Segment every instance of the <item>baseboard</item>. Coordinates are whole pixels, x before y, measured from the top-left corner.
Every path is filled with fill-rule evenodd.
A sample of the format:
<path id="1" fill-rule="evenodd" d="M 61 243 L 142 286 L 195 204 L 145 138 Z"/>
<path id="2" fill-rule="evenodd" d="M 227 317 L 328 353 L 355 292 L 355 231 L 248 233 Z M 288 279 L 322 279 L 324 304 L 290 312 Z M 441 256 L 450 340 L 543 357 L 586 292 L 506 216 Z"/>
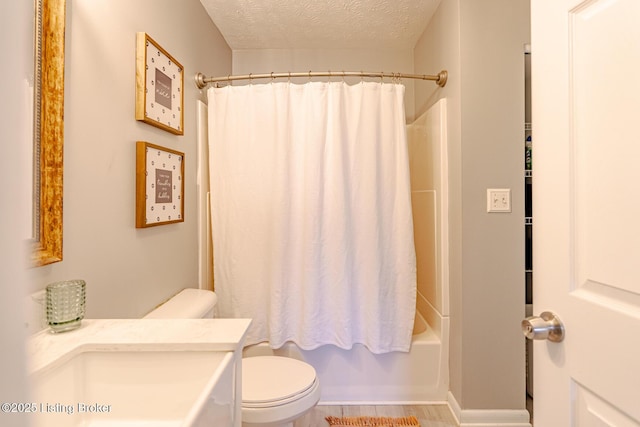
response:
<path id="1" fill-rule="evenodd" d="M 530 419 L 529 413 L 526 409 L 518 410 L 462 410 L 454 396 L 449 391 L 448 396 L 448 402 L 451 409 L 457 422 L 460 427 L 532 427 L 529 421 Z"/>

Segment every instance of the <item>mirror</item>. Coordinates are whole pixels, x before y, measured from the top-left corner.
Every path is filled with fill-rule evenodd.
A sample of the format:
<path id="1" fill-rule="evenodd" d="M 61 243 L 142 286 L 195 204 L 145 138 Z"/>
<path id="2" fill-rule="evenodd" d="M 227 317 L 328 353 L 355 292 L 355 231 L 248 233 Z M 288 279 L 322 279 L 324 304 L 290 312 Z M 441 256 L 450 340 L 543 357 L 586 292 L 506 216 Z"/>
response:
<path id="1" fill-rule="evenodd" d="M 34 74 L 34 116 L 33 179 L 34 183 L 33 210 L 33 233 L 34 245 L 32 253 L 32 263 L 35 267 L 62 261 L 63 142 L 64 132 L 64 76 L 65 0 L 36 0 L 35 7 Z"/>

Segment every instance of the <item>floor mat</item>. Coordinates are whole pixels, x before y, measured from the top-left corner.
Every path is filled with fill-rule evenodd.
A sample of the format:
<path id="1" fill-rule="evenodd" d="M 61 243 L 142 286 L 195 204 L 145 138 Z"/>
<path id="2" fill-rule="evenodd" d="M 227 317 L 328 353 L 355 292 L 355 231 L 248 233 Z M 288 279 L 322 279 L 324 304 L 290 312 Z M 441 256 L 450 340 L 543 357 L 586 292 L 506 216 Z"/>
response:
<path id="1" fill-rule="evenodd" d="M 416 426 L 420 425 L 416 417 L 412 416 L 408 417 L 399 417 L 395 418 L 391 417 L 369 417 L 365 416 L 351 417 L 336 417 L 330 416 L 325 418 L 329 425 L 335 427 L 393 427 Z"/>

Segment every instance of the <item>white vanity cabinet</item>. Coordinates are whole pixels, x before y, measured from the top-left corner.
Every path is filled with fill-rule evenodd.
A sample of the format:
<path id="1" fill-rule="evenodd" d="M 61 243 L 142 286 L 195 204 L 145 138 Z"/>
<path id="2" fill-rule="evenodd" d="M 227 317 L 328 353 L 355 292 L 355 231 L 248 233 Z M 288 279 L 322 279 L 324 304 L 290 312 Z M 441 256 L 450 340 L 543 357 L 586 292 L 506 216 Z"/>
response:
<path id="1" fill-rule="evenodd" d="M 185 426 L 196 427 L 227 426 L 241 427 L 241 390 L 237 381 L 241 372 L 241 354 L 230 352 L 226 354 L 224 359 L 220 366 L 219 373 L 215 379 L 212 379 L 212 387 L 210 392 L 202 402 L 202 407 L 194 407 L 184 423 Z"/>
<path id="2" fill-rule="evenodd" d="M 31 390 L 32 402 L 28 403 L 33 425 L 39 427 L 156 425 L 166 427 L 201 427 L 214 425 L 221 427 L 241 427 L 241 359 L 245 336 L 250 320 L 240 319 L 135 319 L 129 320 L 83 320 L 82 328 L 59 334 L 43 331 L 31 337 L 29 344 Z"/>

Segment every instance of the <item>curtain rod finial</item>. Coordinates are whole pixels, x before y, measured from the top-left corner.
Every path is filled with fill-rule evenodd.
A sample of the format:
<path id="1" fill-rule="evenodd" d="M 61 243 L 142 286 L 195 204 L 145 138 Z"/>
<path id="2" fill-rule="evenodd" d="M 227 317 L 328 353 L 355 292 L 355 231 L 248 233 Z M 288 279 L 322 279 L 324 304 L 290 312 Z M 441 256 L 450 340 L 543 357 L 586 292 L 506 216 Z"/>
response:
<path id="1" fill-rule="evenodd" d="M 194 78 L 196 86 L 200 89 L 203 89 L 207 84 L 205 81 L 206 76 L 202 73 L 199 72 L 195 74 Z"/>
<path id="2" fill-rule="evenodd" d="M 448 78 L 448 73 L 446 70 L 442 70 L 439 74 L 438 72 L 438 78 L 435 82 L 439 85 L 437 86 L 443 87 L 446 85 Z"/>

